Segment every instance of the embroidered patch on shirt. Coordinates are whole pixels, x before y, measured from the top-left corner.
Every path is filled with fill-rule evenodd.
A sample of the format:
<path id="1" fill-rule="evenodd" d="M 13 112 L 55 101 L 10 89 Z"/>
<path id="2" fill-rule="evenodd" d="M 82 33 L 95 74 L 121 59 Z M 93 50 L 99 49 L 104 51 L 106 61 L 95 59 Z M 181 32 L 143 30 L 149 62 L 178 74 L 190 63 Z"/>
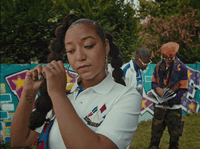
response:
<path id="1" fill-rule="evenodd" d="M 104 119 L 105 119 L 106 115 L 103 115 L 102 117 L 102 113 L 107 109 L 105 104 L 100 108 L 98 110 L 98 106 L 97 106 L 94 108 L 92 110 L 87 116 L 85 116 L 84 120 L 86 121 L 88 125 L 96 127 L 100 126 Z M 91 120 L 101 121 L 99 122 L 95 122 Z"/>

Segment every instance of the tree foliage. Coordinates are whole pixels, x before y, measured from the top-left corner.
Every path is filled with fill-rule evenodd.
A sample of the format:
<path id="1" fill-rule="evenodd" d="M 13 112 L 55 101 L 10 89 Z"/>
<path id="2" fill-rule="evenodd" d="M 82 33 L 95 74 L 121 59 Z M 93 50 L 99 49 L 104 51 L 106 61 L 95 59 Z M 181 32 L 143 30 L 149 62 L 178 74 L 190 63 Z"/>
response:
<path id="1" fill-rule="evenodd" d="M 166 43 L 172 41 L 179 43 L 180 47 L 180 53 L 182 58 L 186 58 L 185 61 L 188 62 L 192 61 L 197 60 L 199 55 L 196 53 L 198 55 L 192 55 L 191 57 L 187 58 L 186 57 L 188 56 L 187 53 L 194 54 L 195 50 L 200 46 L 200 43 L 197 43 L 193 42 L 193 36 L 194 38 L 196 32 L 195 31 L 197 26 L 200 26 L 199 21 L 195 19 L 194 20 L 194 15 L 195 11 L 194 11 L 190 13 L 187 13 L 183 16 L 171 16 L 168 21 L 162 18 L 158 19 L 154 17 L 149 16 L 147 20 L 148 21 L 143 24 L 144 31 L 140 32 L 141 37 L 139 38 L 143 38 L 146 42 L 143 45 L 147 47 L 153 52 L 154 56 L 160 57 L 160 49 L 163 43 Z"/>
<path id="2" fill-rule="evenodd" d="M 91 19 L 97 22 L 102 25 L 105 31 L 112 33 L 116 40 L 115 41 L 119 46 L 121 50 L 122 55 L 127 62 L 130 58 L 132 53 L 135 49 L 139 43 L 137 41 L 139 32 L 138 27 L 139 19 L 134 17 L 135 11 L 132 7 L 132 3 L 124 3 L 124 0 L 56 0 L 2 0 L 1 3 L 2 10 L 1 13 L 1 58 L 1 63 L 29 63 L 32 58 L 37 58 L 41 64 L 46 62 L 46 57 L 48 54 L 48 48 L 52 39 L 54 38 L 54 33 L 55 29 L 62 21 L 65 16 L 70 13 L 75 13 L 82 17 Z"/>
<path id="3" fill-rule="evenodd" d="M 34 0 L 30 1 L 26 0 L 2 0 L 1 3 L 1 41 L 0 39 L 1 45 L 1 63 L 26 63 L 30 62 L 30 58 L 37 57 L 39 61 L 41 59 L 45 59 L 48 52 L 48 47 L 52 30 L 52 26 L 51 23 L 48 23 L 48 20 L 51 16 L 51 11 L 52 1 L 46 0 Z"/>
<path id="4" fill-rule="evenodd" d="M 92 19 L 102 25 L 105 31 L 112 33 L 118 46 L 120 47 L 122 56 L 126 62 L 130 60 L 134 51 L 143 45 L 152 50 L 155 57 L 152 61 L 156 62 L 160 59 L 158 50 L 162 44 L 168 41 L 173 41 L 178 42 L 181 46 L 179 52 L 181 60 L 187 63 L 192 63 L 196 61 L 200 61 L 198 57 L 200 38 L 199 39 L 200 29 L 199 25 L 200 15 L 200 5 L 199 0 L 158 0 L 154 1 L 140 0 L 139 14 L 133 8 L 133 0 L 130 0 L 129 3 L 125 3 L 125 0 L 49 0 L 1 0 L 1 37 L 0 41 L 1 45 L 1 63 L 30 63 L 31 59 L 37 59 L 41 63 L 46 63 L 46 58 L 49 52 L 48 48 L 52 39 L 54 38 L 54 30 L 62 23 L 63 17 L 70 13 L 75 13 L 84 18 Z M 141 19 L 145 18 L 149 15 L 151 16 L 143 26 L 139 25 Z M 66 61 L 66 54 L 63 59 Z M 184 5 L 187 8 L 183 9 Z"/>
<path id="5" fill-rule="evenodd" d="M 137 41 L 138 37 L 139 38 L 138 34 L 139 30 L 138 26 L 139 22 L 139 18 L 137 18 L 134 16 L 136 13 L 132 6 L 132 2 L 124 4 L 124 0 L 77 0 L 76 2 L 72 0 L 59 0 L 61 1 L 56 1 L 56 5 L 55 7 L 58 15 L 56 16 L 57 20 L 62 20 L 65 15 L 69 13 L 69 12 L 78 14 L 81 17 L 91 19 L 97 22 L 103 27 L 106 32 L 111 32 L 115 39 L 115 41 L 120 48 L 121 49 L 121 53 L 125 61 L 125 62 L 129 60 L 130 60 L 132 52 L 134 52 L 138 46 L 139 44 Z"/>
<path id="6" fill-rule="evenodd" d="M 164 19 L 168 18 L 173 15 L 175 14 L 184 15 L 185 11 L 182 11 L 182 9 L 185 5 L 188 9 L 186 10 L 189 12 L 192 10 L 196 9 L 195 19 L 200 19 L 200 5 L 199 0 L 154 0 L 156 1 L 150 0 L 139 0 L 140 4 L 139 9 L 139 16 L 141 19 L 145 19 L 148 15 L 158 18 L 162 18 L 161 17 Z"/>
<path id="7" fill-rule="evenodd" d="M 200 60 L 199 54 L 200 50 L 200 40 L 199 36 L 200 30 L 200 18 L 199 20 L 200 5 L 195 5 L 196 0 L 188 0 L 190 1 L 182 0 L 156 0 L 156 2 L 143 0 L 140 0 L 141 4 L 140 10 L 141 14 L 141 18 L 147 17 L 146 23 L 143 23 L 143 29 L 140 33 L 140 38 L 143 39 L 143 45 L 149 48 L 152 52 L 152 56 L 154 57 L 153 61 L 156 62 L 160 60 L 160 49 L 162 45 L 167 42 L 172 41 L 179 43 L 180 47 L 179 52 L 179 57 L 183 62 L 188 63 L 193 63 Z"/>

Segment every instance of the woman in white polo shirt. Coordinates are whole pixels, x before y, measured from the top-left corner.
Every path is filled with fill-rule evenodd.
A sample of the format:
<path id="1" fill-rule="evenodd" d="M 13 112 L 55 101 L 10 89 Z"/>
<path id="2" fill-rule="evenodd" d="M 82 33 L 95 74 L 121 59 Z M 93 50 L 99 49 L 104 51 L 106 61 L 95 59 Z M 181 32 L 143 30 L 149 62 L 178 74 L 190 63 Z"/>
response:
<path id="1" fill-rule="evenodd" d="M 63 24 L 56 29 L 56 37 L 51 45 L 51 53 L 48 60 L 53 60 L 45 66 L 38 65 L 34 69 L 27 72 L 24 84 L 24 88 L 17 109 L 13 118 L 11 129 L 11 146 L 18 147 L 28 146 L 34 143 L 39 136 L 37 149 L 47 148 L 54 149 L 76 148 L 99 149 L 110 148 L 112 149 L 117 148 L 121 149 L 128 148 L 132 140 L 133 135 L 137 128 L 142 98 L 137 91 L 126 87 L 122 78 L 124 73 L 120 68 L 122 64 L 122 60 L 120 56 L 119 48 L 113 42 L 111 34 L 105 34 L 100 25 L 91 20 L 85 19 L 81 19 L 75 15 L 69 15 L 65 17 Z M 73 69 L 79 76 L 70 93 L 66 95 L 66 75 L 65 68 L 62 61 L 59 61 L 62 57 L 64 47 L 65 48 L 69 62 Z M 110 56 L 111 64 L 114 69 L 113 73 L 114 81 L 111 74 L 107 73 L 106 68 L 107 60 L 107 56 Z M 34 98 L 39 90 L 41 94 L 36 101 L 34 102 Z M 37 108 L 33 112 L 33 107 L 34 103 Z M 46 79 L 40 79 L 42 74 Z"/>

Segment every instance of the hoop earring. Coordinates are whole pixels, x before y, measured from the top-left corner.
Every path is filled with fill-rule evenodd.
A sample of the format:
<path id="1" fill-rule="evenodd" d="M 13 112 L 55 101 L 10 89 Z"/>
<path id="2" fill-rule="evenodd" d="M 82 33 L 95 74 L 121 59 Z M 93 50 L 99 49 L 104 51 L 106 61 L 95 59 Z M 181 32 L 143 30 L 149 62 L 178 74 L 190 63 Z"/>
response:
<path id="1" fill-rule="evenodd" d="M 76 75 L 75 77 L 71 75 L 70 74 L 69 72 L 70 64 L 68 64 L 67 71 L 67 75 L 72 78 L 76 78 L 80 75 Z"/>

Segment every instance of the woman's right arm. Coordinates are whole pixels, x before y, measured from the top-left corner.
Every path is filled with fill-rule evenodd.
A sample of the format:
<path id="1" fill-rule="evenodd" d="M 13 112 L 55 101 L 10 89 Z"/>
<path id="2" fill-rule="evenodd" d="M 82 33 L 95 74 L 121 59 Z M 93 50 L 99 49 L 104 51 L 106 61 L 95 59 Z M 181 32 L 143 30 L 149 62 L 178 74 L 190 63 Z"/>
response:
<path id="1" fill-rule="evenodd" d="M 38 80 L 38 75 L 41 75 L 42 67 L 43 66 L 38 65 L 35 69 L 27 71 L 24 83 L 24 85 L 20 100 L 14 115 L 11 126 L 11 146 L 14 147 L 25 147 L 30 145 L 34 143 L 36 140 L 39 134 L 38 132 L 30 130 L 28 127 L 29 123 L 29 118 L 34 106 L 35 98 L 36 95 L 42 82 L 42 80 Z"/>
<path id="2" fill-rule="evenodd" d="M 23 90 L 20 101 L 18 105 L 12 121 L 11 128 L 11 146 L 14 147 L 25 147 L 30 145 L 34 143 L 36 140 L 39 134 L 35 131 L 33 131 L 28 128 L 29 122 L 29 118 L 31 113 L 33 109 L 34 99 L 35 101 L 35 95 L 32 94 L 24 90 Z"/>

